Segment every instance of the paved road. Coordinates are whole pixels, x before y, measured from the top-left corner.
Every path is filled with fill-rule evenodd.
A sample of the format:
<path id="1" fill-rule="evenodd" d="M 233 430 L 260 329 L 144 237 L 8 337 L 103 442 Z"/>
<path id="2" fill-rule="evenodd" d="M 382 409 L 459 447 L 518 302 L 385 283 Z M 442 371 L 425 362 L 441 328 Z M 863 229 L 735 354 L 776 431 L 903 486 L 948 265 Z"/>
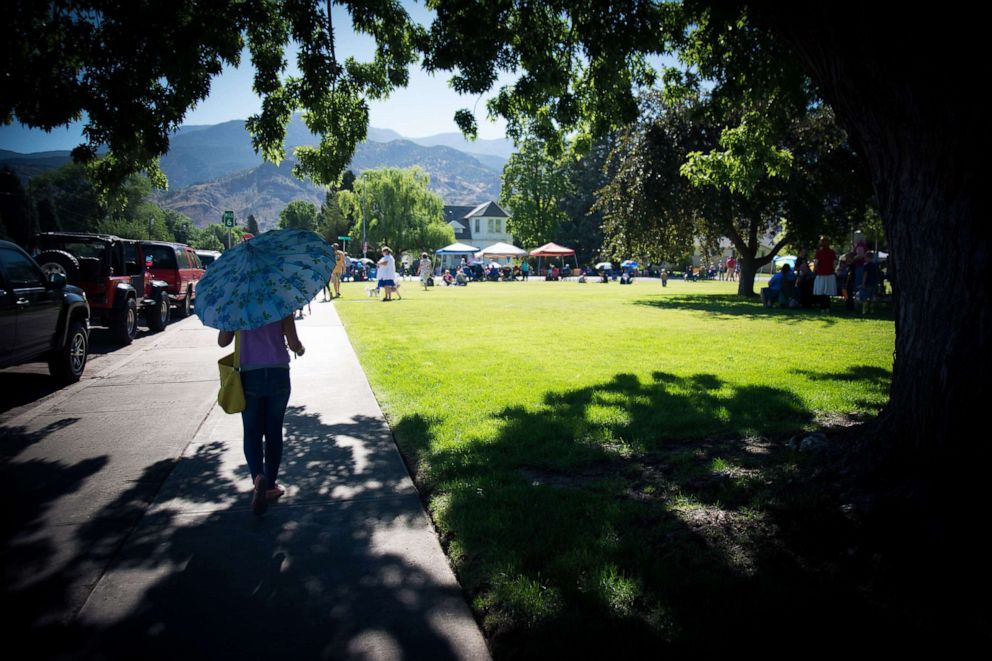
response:
<path id="1" fill-rule="evenodd" d="M 194 318 L 172 324 L 164 333 L 144 337 L 126 350 L 110 352 L 92 361 L 82 382 L 45 396 L 38 404 L 10 408 L 0 423 L 0 474 L 16 496 L 3 502 L 3 592 L 5 604 L 18 606 L 1 624 L 7 641 L 27 641 L 40 657 L 88 658 L 275 657 L 296 658 L 488 658 L 485 643 L 469 611 L 332 304 L 313 303 L 314 315 L 298 325 L 308 354 L 293 364 L 293 393 L 287 418 L 287 447 L 283 473 L 288 495 L 262 518 L 250 515 L 238 416 L 225 416 L 215 405 L 217 335 Z"/>
<path id="2" fill-rule="evenodd" d="M 17 631 L 60 631 L 76 614 L 132 528 L 142 516 L 211 407 L 216 387 L 211 363 L 217 351 L 208 344 L 213 333 L 191 318 L 171 325 L 164 333 L 142 336 L 130 346 L 112 352 L 96 330 L 97 349 L 80 383 L 58 390 L 39 385 L 45 366 L 4 372 L 2 379 L 4 390 L 22 403 L 6 412 L 0 425 L 0 477 L 16 498 L 3 500 L 3 590 L 5 601 L 18 606 L 2 625 Z M 43 397 L 37 402 L 22 401 L 40 388 Z M 17 388 L 21 376 L 27 383 Z"/>

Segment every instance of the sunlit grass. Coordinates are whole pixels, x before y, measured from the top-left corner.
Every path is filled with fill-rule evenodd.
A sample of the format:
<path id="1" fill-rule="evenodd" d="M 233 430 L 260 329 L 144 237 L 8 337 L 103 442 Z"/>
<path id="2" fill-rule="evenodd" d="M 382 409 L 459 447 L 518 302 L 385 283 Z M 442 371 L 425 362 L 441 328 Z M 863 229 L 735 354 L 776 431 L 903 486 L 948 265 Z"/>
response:
<path id="1" fill-rule="evenodd" d="M 643 279 L 628 287 L 590 283 L 483 283 L 421 291 L 417 282 L 403 283 L 403 301 L 384 303 L 367 297 L 361 284 L 346 284 L 335 304 L 402 450 L 414 468 L 451 559 L 499 655 L 526 641 L 530 652 L 565 634 L 580 649 L 619 625 L 631 641 L 696 640 L 696 604 L 683 593 L 693 584 L 712 597 L 725 589 L 718 577 L 754 569 L 754 550 L 725 549 L 761 539 L 772 481 L 794 470 L 794 459 L 775 448 L 744 453 L 737 439 L 779 435 L 815 427 L 819 418 L 876 413 L 887 399 L 894 341 L 892 320 L 793 310 L 766 310 L 755 302 L 738 300 L 730 283 L 661 283 Z M 700 527 L 727 528 L 710 549 L 699 547 Z"/>

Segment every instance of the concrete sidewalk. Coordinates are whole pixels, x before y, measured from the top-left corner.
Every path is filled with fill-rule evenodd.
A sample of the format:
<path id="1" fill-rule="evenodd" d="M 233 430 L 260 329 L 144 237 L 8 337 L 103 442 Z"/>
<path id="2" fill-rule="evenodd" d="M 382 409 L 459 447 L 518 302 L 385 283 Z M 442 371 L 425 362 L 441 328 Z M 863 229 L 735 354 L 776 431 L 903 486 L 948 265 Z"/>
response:
<path id="1" fill-rule="evenodd" d="M 288 493 L 261 518 L 249 513 L 250 485 L 243 455 L 240 415 L 225 415 L 216 405 L 207 416 L 151 506 L 88 598 L 75 623 L 83 658 L 258 658 L 487 659 L 489 653 L 426 515 L 332 303 L 313 302 L 313 315 L 296 323 L 307 354 L 292 363 L 292 393 L 286 420 L 286 445 L 280 479 Z"/>

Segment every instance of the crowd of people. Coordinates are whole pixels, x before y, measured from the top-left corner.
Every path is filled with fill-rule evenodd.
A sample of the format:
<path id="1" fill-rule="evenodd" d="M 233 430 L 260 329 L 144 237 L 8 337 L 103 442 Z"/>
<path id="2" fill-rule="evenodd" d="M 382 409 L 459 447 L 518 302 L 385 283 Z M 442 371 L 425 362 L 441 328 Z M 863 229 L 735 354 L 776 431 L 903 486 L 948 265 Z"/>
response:
<path id="1" fill-rule="evenodd" d="M 761 290 L 761 301 L 767 307 L 807 308 L 830 309 L 832 299 L 840 297 L 849 311 L 857 307 L 867 313 L 876 301 L 885 277 L 875 254 L 868 250 L 864 237 L 858 234 L 847 252 L 839 257 L 823 236 L 812 258 L 805 249 L 799 251 L 794 266 L 786 261 Z M 385 291 L 385 302 L 397 296 L 400 279 L 419 278 L 423 289 L 435 286 L 465 286 L 474 282 L 527 281 L 533 270 L 527 259 L 513 265 L 471 262 L 463 257 L 457 265 L 448 268 L 438 267 L 426 251 L 415 265 L 406 260 L 397 266 L 388 247 L 383 247 L 381 259 L 377 262 L 347 259 L 335 243 L 335 248 L 341 263 L 347 265 L 337 270 L 326 292 L 327 299 L 339 296 L 340 280 L 368 280 L 375 283 L 376 293 Z M 566 262 L 560 266 L 550 263 L 538 275 L 551 282 L 574 278 L 581 284 L 593 280 L 604 283 L 614 280 L 622 284 L 632 284 L 636 275 L 660 278 L 662 285 L 666 287 L 670 273 L 666 268 L 649 266 L 639 269 L 635 265 L 615 269 L 606 264 L 576 268 Z M 720 261 L 687 266 L 681 276 L 687 281 L 714 280 L 733 282 L 740 278 L 741 267 L 734 255 Z"/>
<path id="2" fill-rule="evenodd" d="M 761 301 L 767 307 L 777 306 L 792 308 L 817 308 L 822 311 L 830 310 L 832 298 L 839 297 L 844 301 L 846 310 L 854 311 L 859 306 L 863 314 L 869 312 L 877 299 L 884 278 L 875 253 L 869 250 L 863 238 L 856 237 L 851 249 L 839 258 L 826 237 L 822 237 L 811 261 L 805 248 L 800 251 L 794 267 L 786 262 L 761 291 Z"/>

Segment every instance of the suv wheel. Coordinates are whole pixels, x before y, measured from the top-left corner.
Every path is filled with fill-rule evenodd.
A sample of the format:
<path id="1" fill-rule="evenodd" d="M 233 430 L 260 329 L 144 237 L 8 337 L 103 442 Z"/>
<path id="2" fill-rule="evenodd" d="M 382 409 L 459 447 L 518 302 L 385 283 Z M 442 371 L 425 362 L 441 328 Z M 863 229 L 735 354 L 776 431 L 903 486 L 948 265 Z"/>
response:
<path id="1" fill-rule="evenodd" d="M 152 307 L 147 307 L 145 313 L 149 329 L 155 332 L 163 331 L 169 321 L 170 315 L 170 302 L 168 296 L 165 292 L 161 292 L 158 303 Z"/>
<path id="2" fill-rule="evenodd" d="M 49 250 L 39 253 L 35 259 L 42 269 L 47 277 L 55 273 L 63 275 L 69 284 L 78 284 L 79 280 L 79 262 L 73 255 L 65 251 L 57 250 Z"/>
<path id="3" fill-rule="evenodd" d="M 116 341 L 122 345 L 129 345 L 133 340 L 137 331 L 137 307 L 134 298 L 128 297 L 126 305 L 113 311 L 110 326 L 112 335 Z"/>
<path id="4" fill-rule="evenodd" d="M 183 300 L 177 308 L 177 315 L 182 318 L 190 316 L 192 309 L 192 290 L 187 290 Z"/>
<path id="5" fill-rule="evenodd" d="M 51 356 L 48 362 L 50 374 L 56 379 L 65 383 L 74 383 L 80 379 L 86 365 L 88 350 L 88 335 L 85 324 L 80 321 L 74 321 L 70 325 L 66 343 L 62 348 Z"/>

